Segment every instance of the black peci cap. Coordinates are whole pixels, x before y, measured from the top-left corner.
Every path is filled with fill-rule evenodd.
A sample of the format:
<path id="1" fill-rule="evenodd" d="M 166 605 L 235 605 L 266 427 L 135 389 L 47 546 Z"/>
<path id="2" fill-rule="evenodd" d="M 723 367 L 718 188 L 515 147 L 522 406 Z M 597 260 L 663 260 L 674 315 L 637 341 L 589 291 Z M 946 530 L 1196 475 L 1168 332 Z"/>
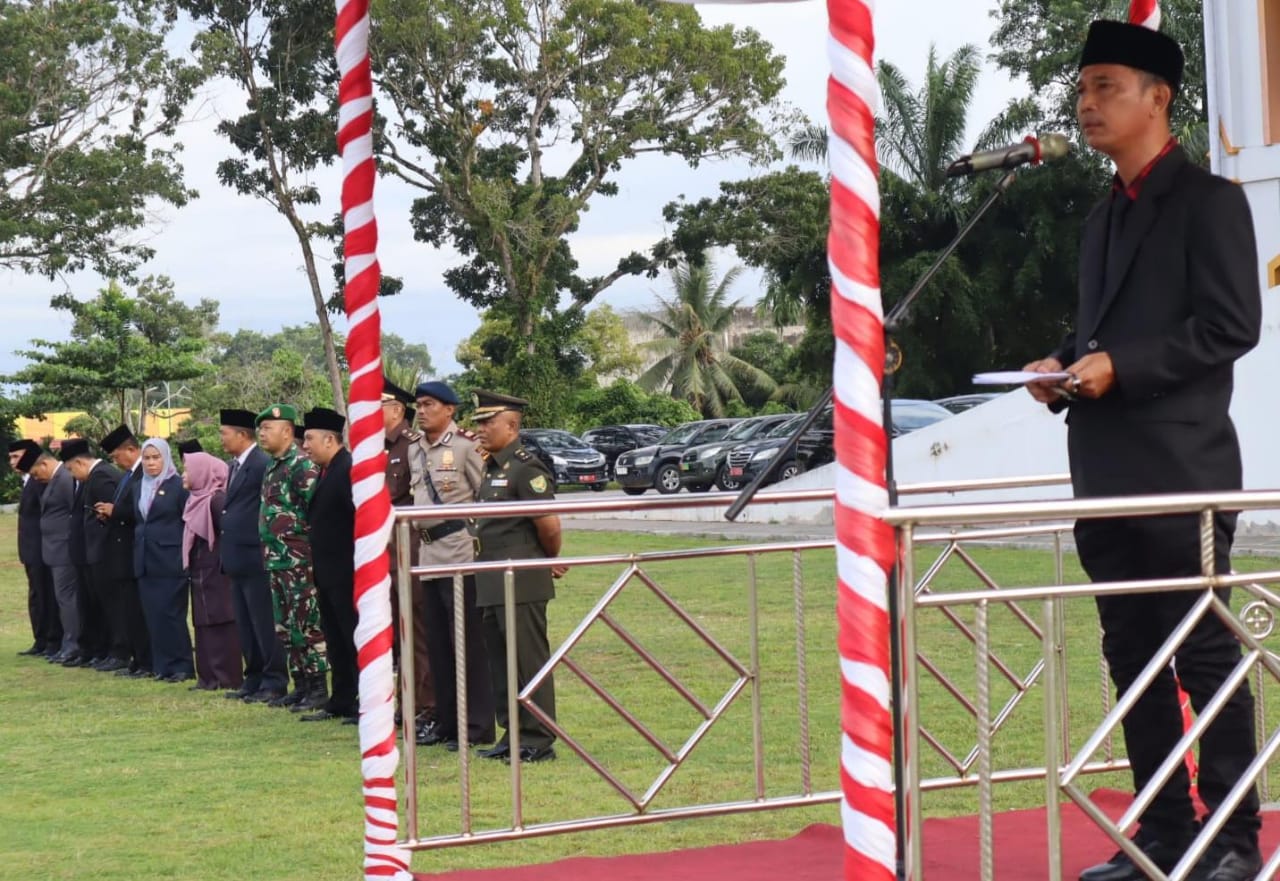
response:
<path id="1" fill-rule="evenodd" d="M 137 441 L 131 430 L 125 425 L 121 425 L 114 430 L 101 440 L 100 445 L 104 452 L 110 454 L 123 444 L 131 441 L 136 445 Z"/>
<path id="2" fill-rule="evenodd" d="M 91 455 L 89 444 L 87 440 L 78 438 L 70 438 L 62 441 L 60 446 L 59 457 L 61 461 L 66 462 L 78 457 Z"/>
<path id="3" fill-rule="evenodd" d="M 1160 32 L 1141 25 L 1109 20 L 1095 20 L 1090 26 L 1079 62 L 1079 69 L 1096 64 L 1119 64 L 1159 76 L 1168 82 L 1175 94 L 1180 90 L 1185 62 L 1182 49 L 1174 39 Z"/>
<path id="4" fill-rule="evenodd" d="M 341 435 L 346 423 L 345 417 L 330 408 L 314 408 L 304 414 L 304 431 L 312 429 L 330 431 Z"/>
<path id="5" fill-rule="evenodd" d="M 184 456 L 190 453 L 199 452 L 203 452 L 203 448 L 199 440 L 194 438 L 178 442 L 177 447 L 179 456 Z"/>
<path id="6" fill-rule="evenodd" d="M 221 426 L 244 429 L 253 432 L 256 428 L 256 413 L 243 409 L 222 409 L 219 417 Z"/>

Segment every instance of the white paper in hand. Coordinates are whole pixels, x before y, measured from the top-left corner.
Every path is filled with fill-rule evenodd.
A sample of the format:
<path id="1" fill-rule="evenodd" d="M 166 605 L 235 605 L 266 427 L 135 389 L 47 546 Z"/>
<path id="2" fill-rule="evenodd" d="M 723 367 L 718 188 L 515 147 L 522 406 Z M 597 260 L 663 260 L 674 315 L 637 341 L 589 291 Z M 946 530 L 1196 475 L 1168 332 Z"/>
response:
<path id="1" fill-rule="evenodd" d="M 999 371 L 980 373 L 973 376 L 973 383 L 980 385 L 1020 385 L 1032 382 L 1058 382 L 1070 378 L 1070 374 L 1063 372 L 1042 373 L 1030 371 L 1012 370 L 1014 371 Z"/>

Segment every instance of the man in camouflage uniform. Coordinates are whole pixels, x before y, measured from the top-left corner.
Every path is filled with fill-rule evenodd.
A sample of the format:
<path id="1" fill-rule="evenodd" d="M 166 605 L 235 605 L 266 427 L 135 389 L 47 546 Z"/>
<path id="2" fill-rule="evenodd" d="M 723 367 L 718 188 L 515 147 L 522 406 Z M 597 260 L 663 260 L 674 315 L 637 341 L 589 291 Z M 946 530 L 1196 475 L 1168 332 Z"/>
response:
<path id="1" fill-rule="evenodd" d="M 415 389 L 418 424 L 423 434 L 409 449 L 415 506 L 442 506 L 475 502 L 480 487 L 484 466 L 475 436 L 459 428 L 454 420 L 458 401 L 455 392 L 443 382 L 421 382 Z M 419 728 L 416 742 L 423 746 L 444 743 L 448 750 L 458 749 L 458 735 L 455 639 L 455 597 L 453 577 L 423 578 L 415 594 L 421 597 L 428 649 L 435 678 L 436 722 Z M 476 580 L 472 573 L 463 577 L 463 609 L 467 703 L 467 740 L 472 744 L 488 744 L 494 739 L 494 711 L 492 689 L 480 618 L 475 602 Z M 467 564 L 474 559 L 475 543 L 467 522 L 441 511 L 439 518 L 414 523 L 422 540 L 420 559 L 422 565 Z"/>
<path id="2" fill-rule="evenodd" d="M 307 511 L 318 481 L 318 469 L 296 446 L 294 428 L 299 418 L 295 407 L 277 403 L 259 413 L 256 420 L 260 447 L 272 457 L 262 483 L 262 500 L 259 526 L 265 565 L 270 581 L 276 630 L 285 649 L 295 689 L 283 697 L 270 701 L 269 706 L 321 707 L 327 699 L 325 645 L 320 623 L 312 568 Z"/>
<path id="3" fill-rule="evenodd" d="M 522 691 L 551 657 L 547 631 L 547 604 L 555 595 L 553 580 L 565 572 L 562 566 L 519 571 L 514 574 L 516 682 L 507 682 L 507 668 L 504 572 L 476 573 L 477 600 L 490 667 L 498 726 L 506 730 L 496 745 L 477 754 L 485 758 L 512 759 L 508 733 L 513 723 L 518 725 L 520 746 L 518 759 L 523 762 L 537 762 L 555 759 L 554 734 L 521 705 L 517 720 L 508 719 L 508 690 Z M 529 402 L 514 397 L 476 390 L 474 416 L 481 445 L 488 453 L 479 493 L 479 502 L 552 500 L 554 483 L 544 464 L 521 445 L 519 434 L 523 409 Z M 533 517 L 497 517 L 478 520 L 479 562 L 557 557 L 561 549 L 561 525 L 556 514 Z M 549 675 L 532 696 L 533 703 L 552 721 L 556 718 L 554 680 Z"/>
<path id="4" fill-rule="evenodd" d="M 387 454 L 386 482 L 391 504 L 396 507 L 406 507 L 414 505 L 414 494 L 411 484 L 410 448 L 423 436 L 412 427 L 414 400 L 413 394 L 384 379 L 384 391 L 380 399 L 384 421 L 384 442 Z M 420 590 L 411 589 L 414 674 L 415 727 L 419 730 L 434 730 L 436 703 L 425 626 L 425 617 Z M 399 602 L 397 552 L 393 530 L 390 550 L 391 560 L 391 596 L 395 638 L 399 639 Z M 418 545 L 414 543 L 410 550 L 410 564 L 416 566 L 419 562 Z"/>

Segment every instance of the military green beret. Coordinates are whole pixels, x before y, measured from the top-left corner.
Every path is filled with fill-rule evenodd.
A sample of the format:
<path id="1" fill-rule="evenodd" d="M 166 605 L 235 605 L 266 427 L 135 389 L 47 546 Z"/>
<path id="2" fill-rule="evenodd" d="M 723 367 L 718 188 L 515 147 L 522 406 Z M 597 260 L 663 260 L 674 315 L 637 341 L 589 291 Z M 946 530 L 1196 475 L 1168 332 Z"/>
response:
<path id="1" fill-rule="evenodd" d="M 296 407 L 288 404 L 273 404 L 260 412 L 256 417 L 255 426 L 260 426 L 263 421 L 276 420 L 298 423 L 299 419 Z"/>

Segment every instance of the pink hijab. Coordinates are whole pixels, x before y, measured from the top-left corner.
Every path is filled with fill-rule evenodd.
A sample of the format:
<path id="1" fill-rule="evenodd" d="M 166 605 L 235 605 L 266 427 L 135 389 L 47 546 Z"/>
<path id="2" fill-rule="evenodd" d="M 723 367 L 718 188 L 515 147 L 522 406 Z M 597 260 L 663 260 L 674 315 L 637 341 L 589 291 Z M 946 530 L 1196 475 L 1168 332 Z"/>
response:
<path id="1" fill-rule="evenodd" d="M 216 545 L 216 531 L 213 524 L 212 505 L 214 493 L 225 490 L 229 468 L 224 461 L 204 452 L 193 452 L 184 456 L 184 467 L 189 486 L 189 494 L 184 511 L 183 561 L 187 563 L 197 536 L 204 539 L 211 549 Z"/>

